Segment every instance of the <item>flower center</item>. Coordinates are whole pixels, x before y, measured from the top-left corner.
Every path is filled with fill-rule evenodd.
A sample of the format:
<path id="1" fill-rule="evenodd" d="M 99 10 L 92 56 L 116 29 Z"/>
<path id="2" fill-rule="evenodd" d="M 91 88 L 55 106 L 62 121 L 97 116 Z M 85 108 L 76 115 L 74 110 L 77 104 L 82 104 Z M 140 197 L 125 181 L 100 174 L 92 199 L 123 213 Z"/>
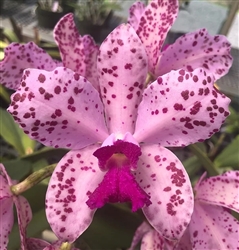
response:
<path id="1" fill-rule="evenodd" d="M 98 208 L 102 207 L 105 203 L 110 202 L 114 203 L 119 202 L 132 202 L 132 211 L 135 211 L 144 206 L 144 205 L 149 206 L 151 203 L 149 195 L 142 189 L 136 181 L 133 174 L 131 173 L 131 169 L 136 169 L 139 156 L 141 155 L 141 151 L 139 146 L 133 143 L 121 140 L 116 140 L 118 141 L 113 142 L 113 145 L 102 147 L 94 152 L 94 156 L 98 157 L 99 163 L 99 167 L 107 171 L 102 181 L 94 191 L 94 192 L 89 195 L 89 200 L 85 203 L 92 209 Z"/>

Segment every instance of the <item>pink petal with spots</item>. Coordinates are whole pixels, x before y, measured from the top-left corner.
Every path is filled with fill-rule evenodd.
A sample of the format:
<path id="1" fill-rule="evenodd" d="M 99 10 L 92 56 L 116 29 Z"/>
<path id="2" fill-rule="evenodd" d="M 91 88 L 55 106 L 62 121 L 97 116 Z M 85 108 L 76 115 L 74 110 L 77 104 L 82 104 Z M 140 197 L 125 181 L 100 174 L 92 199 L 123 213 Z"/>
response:
<path id="1" fill-rule="evenodd" d="M 27 226 L 31 220 L 32 218 L 32 213 L 30 205 L 24 196 L 13 196 L 14 203 L 16 207 L 17 213 L 19 230 L 20 234 L 21 242 L 21 249 L 27 250 L 26 235 L 26 230 Z"/>
<path id="2" fill-rule="evenodd" d="M 75 147 L 80 148 L 95 142 L 102 141 L 107 137 L 107 129 L 105 125 L 103 110 L 103 106 L 98 91 L 83 77 L 69 69 L 60 67 L 51 72 L 40 70 L 30 69 L 25 71 L 21 85 L 17 92 L 13 95 L 11 105 L 8 110 L 13 116 L 16 122 L 18 122 L 26 134 L 48 146 L 71 148 Z"/>
<path id="3" fill-rule="evenodd" d="M 128 22 L 136 31 L 138 28 L 138 26 L 143 13 L 144 13 L 145 8 L 146 8 L 144 3 L 139 1 L 132 4 L 132 5 L 129 9 L 129 13 Z"/>
<path id="4" fill-rule="evenodd" d="M 12 229 L 14 222 L 13 203 L 13 202 L 12 198 L 4 197 L 1 196 L 3 194 L 0 194 L 0 222 L 1 227 L 0 234 L 0 249 L 3 250 L 7 250 L 8 241 L 9 241 L 8 237 Z M 2 187 L 2 178 L 0 178 L 0 191 Z"/>
<path id="5" fill-rule="evenodd" d="M 214 249 L 219 250 L 232 249 L 230 250 L 238 249 L 239 243 L 238 235 L 239 223 L 231 214 L 221 207 L 207 204 L 195 201 L 195 206 L 191 221 L 189 227 L 193 249 L 198 250 L 203 250 Z"/>
<path id="6" fill-rule="evenodd" d="M 60 52 L 64 66 L 85 77 L 89 81 L 90 81 L 97 90 L 99 90 L 99 86 L 97 78 L 96 62 L 99 49 L 98 45 L 96 45 L 92 37 L 88 35 L 82 36 L 80 35 L 74 22 L 74 17 L 72 13 L 71 13 L 64 16 L 58 23 L 55 27 L 54 32 L 54 36 L 55 40 L 59 47 Z"/>
<path id="7" fill-rule="evenodd" d="M 51 244 L 41 239 L 33 238 L 28 238 L 26 239 L 27 245 L 27 249 L 42 250 L 46 248 L 44 247 L 49 247 Z"/>
<path id="8" fill-rule="evenodd" d="M 137 33 L 145 47 L 148 55 L 149 65 L 149 71 L 154 72 L 155 67 L 159 59 L 161 49 L 166 37 L 169 30 L 176 19 L 178 11 L 178 0 L 152 0 L 146 8 L 141 18 L 137 29 L 136 30 Z"/>
<path id="9" fill-rule="evenodd" d="M 105 173 L 100 170 L 98 166 L 98 162 L 97 158 L 93 156 L 94 151 L 99 147 L 94 145 L 85 148 L 81 150 L 71 151 L 59 162 L 50 180 L 46 196 L 46 215 L 52 229 L 61 241 L 65 241 L 74 242 L 88 227 L 92 221 L 95 210 L 88 207 L 86 203 L 89 197 L 88 197 L 96 188 L 103 179 Z"/>
<path id="10" fill-rule="evenodd" d="M 140 101 L 148 69 L 147 66 L 147 57 L 143 46 L 133 28 L 127 24 L 122 24 L 111 33 L 102 44 L 100 48 L 100 52 L 97 65 L 102 98 L 105 106 L 106 119 L 110 132 L 119 132 L 124 133 L 128 132 L 132 133 L 134 130 L 135 122 L 137 114 L 137 108 Z"/>
<path id="11" fill-rule="evenodd" d="M 147 207 L 141 208 L 150 224 L 164 237 L 168 238 L 170 240 L 178 240 L 183 234 L 190 220 L 193 209 L 193 194 L 190 181 L 186 171 L 181 163 L 172 152 L 158 145 L 141 146 L 142 154 L 139 160 L 137 171 L 135 173 L 136 179 L 139 184 L 150 197 L 152 204 Z"/>
<path id="12" fill-rule="evenodd" d="M 57 67 L 62 65 L 62 63 L 58 62 L 50 57 L 47 53 L 32 42 L 25 44 L 13 43 L 8 46 L 4 51 L 5 57 L 0 63 L 0 83 L 8 88 L 16 90 L 19 86 L 24 69 L 31 68 L 43 69 L 50 71 Z"/>
<path id="13" fill-rule="evenodd" d="M 228 108 L 230 99 L 218 92 L 213 86 L 213 78 L 201 69 L 197 69 L 190 73 L 183 70 L 173 71 L 160 77 L 147 88 L 144 92 L 143 100 L 139 106 L 138 115 L 134 137 L 138 142 L 155 143 L 159 143 L 164 146 L 185 146 L 196 142 L 200 142 L 210 137 L 219 130 L 224 121 L 229 114 Z"/>
<path id="14" fill-rule="evenodd" d="M 222 175 L 208 178 L 201 182 L 196 191 L 196 199 L 210 204 L 213 204 L 229 208 L 236 211 L 237 212 L 239 212 L 239 171 L 231 171 L 230 174 L 231 176 Z"/>
<path id="15" fill-rule="evenodd" d="M 164 250 L 165 248 L 164 242 L 164 238 L 156 231 L 154 230 L 152 230 L 150 231 L 144 235 L 143 240 L 142 238 L 141 246 L 140 250 Z"/>
<path id="16" fill-rule="evenodd" d="M 214 75 L 215 81 L 227 74 L 232 64 L 232 58 L 230 54 L 231 47 L 226 37 L 221 35 L 211 36 L 205 28 L 200 30 L 186 34 L 176 40 L 176 42 L 163 51 L 161 58 L 157 66 L 155 73 L 156 76 L 163 75 L 171 71 L 171 70 L 184 69 L 191 72 L 197 68 L 202 68 L 207 71 Z"/>
<path id="17" fill-rule="evenodd" d="M 12 194 L 10 190 L 11 180 L 7 173 L 3 164 L 0 164 L 0 223 L 1 227 L 0 234 L 0 249 L 2 250 L 6 250 L 7 248 L 8 240 L 8 236 L 10 233 L 14 223 L 13 202 Z"/>
<path id="18" fill-rule="evenodd" d="M 172 249 L 176 250 L 191 250 L 193 249 L 192 246 L 191 242 L 189 229 L 187 228 L 184 233 L 184 234 L 175 248 Z"/>
<path id="19" fill-rule="evenodd" d="M 127 250 L 134 250 L 135 248 L 141 240 L 146 233 L 152 230 L 153 230 L 151 226 L 146 222 L 143 222 L 137 229 L 134 235 L 130 248 Z"/>

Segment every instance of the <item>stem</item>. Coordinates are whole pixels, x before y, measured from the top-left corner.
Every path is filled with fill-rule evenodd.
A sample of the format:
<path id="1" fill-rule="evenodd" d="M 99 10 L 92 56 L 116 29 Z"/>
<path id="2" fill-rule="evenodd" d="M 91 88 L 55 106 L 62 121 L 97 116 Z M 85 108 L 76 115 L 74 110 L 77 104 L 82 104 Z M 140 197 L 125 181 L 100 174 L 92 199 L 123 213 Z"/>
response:
<path id="1" fill-rule="evenodd" d="M 210 176 L 215 176 L 219 174 L 212 161 L 208 158 L 207 154 L 202 151 L 196 144 L 193 144 L 188 146 L 190 150 L 194 153 L 202 164 L 205 169 Z"/>
<path id="2" fill-rule="evenodd" d="M 25 191 L 29 189 L 43 180 L 48 177 L 51 176 L 57 164 L 53 164 L 48 166 L 33 173 L 24 180 L 21 182 L 15 185 L 11 186 L 11 190 L 14 195 L 19 195 Z"/>
<path id="3" fill-rule="evenodd" d="M 209 157 L 212 158 L 215 156 L 219 148 L 223 142 L 225 138 L 226 134 L 224 133 L 222 134 L 221 134 L 216 144 L 209 154 Z"/>

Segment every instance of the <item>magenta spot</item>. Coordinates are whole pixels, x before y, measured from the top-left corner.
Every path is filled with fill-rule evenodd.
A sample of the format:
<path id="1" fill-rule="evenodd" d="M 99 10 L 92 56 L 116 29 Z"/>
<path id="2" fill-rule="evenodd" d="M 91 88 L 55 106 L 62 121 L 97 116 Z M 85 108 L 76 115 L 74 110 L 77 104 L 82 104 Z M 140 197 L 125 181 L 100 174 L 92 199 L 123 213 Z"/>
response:
<path id="1" fill-rule="evenodd" d="M 162 111 L 163 113 L 167 113 L 168 109 L 169 108 L 163 108 Z"/>
<path id="2" fill-rule="evenodd" d="M 108 82 L 109 86 L 113 87 L 114 83 L 111 81 Z"/>
<path id="3" fill-rule="evenodd" d="M 132 93 L 128 95 L 127 96 L 128 99 L 132 99 L 133 98 L 133 94 Z"/>
<path id="4" fill-rule="evenodd" d="M 127 69 L 131 70 L 132 68 L 132 64 L 128 63 L 126 64 L 125 65 L 125 69 Z"/>
<path id="5" fill-rule="evenodd" d="M 39 74 L 38 79 L 41 83 L 44 83 L 46 79 L 45 75 L 41 74 Z"/>
<path id="6" fill-rule="evenodd" d="M 190 91 L 186 90 L 181 92 L 181 96 L 182 96 L 184 100 L 188 100 L 189 96 L 189 92 Z"/>
<path id="7" fill-rule="evenodd" d="M 183 105 L 178 103 L 177 103 L 175 104 L 174 105 L 174 109 L 177 111 L 183 110 Z"/>
<path id="8" fill-rule="evenodd" d="M 60 94 L 61 90 L 61 87 L 60 86 L 56 86 L 54 90 L 54 91 L 56 94 Z"/>
<path id="9" fill-rule="evenodd" d="M 169 187 L 164 188 L 163 191 L 167 192 L 171 191 L 171 187 L 167 186 Z"/>
<path id="10" fill-rule="evenodd" d="M 161 157 L 158 155 L 157 154 L 154 158 L 156 162 L 160 162 L 161 161 Z"/>

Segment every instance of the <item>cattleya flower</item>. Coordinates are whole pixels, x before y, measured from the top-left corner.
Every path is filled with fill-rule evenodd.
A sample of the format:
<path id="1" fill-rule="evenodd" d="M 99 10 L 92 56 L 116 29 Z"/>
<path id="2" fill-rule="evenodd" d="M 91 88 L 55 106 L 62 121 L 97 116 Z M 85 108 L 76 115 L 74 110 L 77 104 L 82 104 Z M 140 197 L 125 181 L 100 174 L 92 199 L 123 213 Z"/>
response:
<path id="1" fill-rule="evenodd" d="M 191 143 L 204 140 L 216 132 L 229 113 L 228 109 L 229 99 L 215 90 L 212 84 L 214 76 L 202 68 L 198 68 L 190 72 L 183 70 L 176 70 L 159 77 L 145 89 L 144 85 L 148 70 L 148 58 L 144 46 L 134 30 L 129 24 L 123 24 L 114 30 L 100 46 L 97 62 L 97 78 L 100 88 L 100 94 L 88 80 L 70 69 L 63 67 L 59 67 L 50 72 L 37 69 L 28 69 L 24 71 L 20 86 L 17 91 L 12 97 L 12 103 L 8 110 L 28 135 L 48 146 L 69 148 L 71 150 L 58 164 L 50 180 L 46 196 L 46 212 L 48 220 L 53 230 L 60 240 L 75 241 L 89 225 L 97 208 L 101 207 L 107 202 L 132 202 L 132 210 L 142 209 L 150 224 L 165 237 L 172 240 L 177 240 L 182 236 L 190 220 L 193 207 L 193 197 L 190 180 L 183 166 L 174 154 L 167 150 L 164 146 L 185 146 Z M 184 71 L 182 81 L 178 81 Z M 66 19 L 65 27 L 69 26 Z"/>
<path id="2" fill-rule="evenodd" d="M 239 221 L 232 216 L 229 210 L 232 210 L 239 213 L 239 171 L 229 171 L 221 175 L 204 179 L 205 175 L 203 175 L 195 187 L 195 192 L 196 192 L 194 205 L 194 209 L 190 223 L 184 235 L 177 248 L 177 250 L 189 250 L 193 249 L 197 250 L 206 249 L 216 249 L 220 250 L 229 249 L 233 250 L 235 249 L 239 249 Z"/>
<path id="3" fill-rule="evenodd" d="M 8 237 L 10 233 L 14 223 L 14 218 L 13 205 L 15 205 L 17 213 L 19 229 L 21 241 L 21 249 L 27 249 L 25 239 L 26 232 L 26 228 L 32 217 L 32 214 L 30 206 L 27 200 L 22 196 L 15 196 L 11 191 L 11 187 L 14 183 L 8 175 L 3 165 L 0 163 L 0 223 L 1 227 L 0 234 L 0 250 L 7 250 L 8 241 Z"/>
<path id="4" fill-rule="evenodd" d="M 26 238 L 26 229 L 28 225 L 32 218 L 32 212 L 29 204 L 25 197 L 16 195 L 11 191 L 11 187 L 15 184 L 15 180 L 13 182 L 7 173 L 5 168 L 3 164 L 0 164 L 0 223 L 1 227 L 0 234 L 0 250 L 7 250 L 8 241 L 8 237 L 10 233 L 14 223 L 14 216 L 13 205 L 15 205 L 17 213 L 21 244 L 21 250 L 59 250 L 62 245 L 63 241 L 58 241 L 52 244 L 40 239 L 32 238 Z M 67 247 L 69 248 L 61 248 L 69 250 L 67 249 L 77 250 L 77 248 L 73 248 Z"/>
<path id="5" fill-rule="evenodd" d="M 62 63 L 53 59 L 42 49 L 32 42 L 26 44 L 12 43 L 4 50 L 4 60 L 0 62 L 0 83 L 8 88 L 16 90 L 19 86 L 24 69 L 30 68 L 41 69 L 51 71 L 59 66 L 63 66 L 72 70 L 87 78 L 93 85 L 97 89 L 99 89 L 98 82 L 96 76 L 96 59 L 98 52 L 98 47 L 95 43 L 92 37 L 88 35 L 80 36 L 74 23 L 73 14 L 67 14 L 57 24 L 53 32 L 56 44 L 58 45 L 62 61 Z"/>
<path id="6" fill-rule="evenodd" d="M 201 177 L 194 189 L 196 193 L 194 204 L 194 210 L 191 221 L 182 238 L 177 246 L 164 239 L 162 236 L 145 222 L 142 223 L 136 231 L 131 245 L 130 250 L 133 250 L 141 240 L 141 250 L 148 249 L 157 250 L 162 249 L 189 250 L 193 249 L 197 250 L 206 249 L 204 250 L 213 249 L 221 250 L 228 249 L 232 249 L 230 250 L 238 249 L 239 243 L 238 234 L 239 222 L 230 214 L 229 210 L 233 210 L 239 213 L 239 194 L 238 190 L 239 184 L 239 171 L 229 171 L 219 176 L 211 177 L 204 180 L 205 174 Z"/>
<path id="7" fill-rule="evenodd" d="M 145 47 L 148 57 L 149 70 L 154 77 L 154 78 L 165 74 L 173 70 L 182 69 L 181 74 L 178 80 L 180 83 L 185 76 L 185 71 L 192 72 L 197 68 L 201 68 L 214 76 L 214 82 L 227 73 L 232 63 L 232 58 L 230 54 L 230 45 L 226 37 L 221 35 L 213 36 L 209 35 L 206 29 L 201 29 L 184 35 L 177 39 L 174 44 L 162 47 L 164 43 L 169 30 L 173 24 L 177 17 L 178 11 L 178 0 L 153 0 L 146 6 L 141 2 L 136 2 L 130 7 L 128 21 L 135 30 Z M 195 75 L 195 82 L 197 82 L 197 78 Z"/>
<path id="8" fill-rule="evenodd" d="M 221 35 L 215 38 L 217 51 L 210 52 L 212 45 L 206 32 L 200 31 L 202 39 L 194 38 L 200 46 L 193 46 L 197 51 L 197 58 L 191 50 L 186 56 L 180 56 L 183 42 L 187 43 L 186 37 L 179 43 L 180 51 L 174 51 L 175 46 L 168 48 L 164 51 L 172 51 L 173 57 L 179 56 L 175 61 L 182 62 L 175 66 L 168 62 L 168 71 L 161 75 L 145 89 L 145 81 L 148 71 L 153 72 L 156 78 L 159 61 L 164 57 L 160 51 L 167 33 L 177 15 L 177 4 L 173 1 L 152 1 L 137 20 L 137 12 L 135 21 L 140 20 L 140 29 L 137 24 L 119 26 L 106 39 L 94 55 L 99 54 L 95 62 L 88 49 L 83 46 L 70 14 L 64 17 L 56 27 L 54 33 L 60 49 L 64 67 L 42 68 L 44 60 L 32 59 L 18 44 L 9 49 L 12 53 L 8 53 L 2 64 L 5 78 L 11 76 L 14 80 L 17 91 L 12 97 L 12 102 L 9 111 L 28 135 L 48 146 L 68 148 L 72 150 L 58 163 L 49 184 L 46 199 L 46 211 L 49 223 L 60 240 L 72 242 L 88 227 L 92 220 L 94 212 L 108 202 L 132 202 L 132 210 L 142 209 L 149 222 L 162 236 L 172 240 L 178 240 L 183 234 L 190 220 L 193 207 L 191 184 L 184 168 L 176 156 L 164 147 L 169 146 L 181 147 L 199 141 L 203 141 L 219 130 L 222 123 L 228 115 L 229 99 L 215 90 L 212 83 L 217 79 L 219 70 L 224 75 L 230 66 L 229 45 Z M 16 52 L 19 58 L 28 57 L 27 61 L 34 61 L 34 65 L 24 71 L 19 85 L 20 76 L 23 68 L 17 68 L 19 79 L 15 71 L 11 74 L 11 69 L 15 69 Z M 190 56 L 194 58 L 191 68 L 185 64 Z M 81 58 L 86 52 L 91 63 Z M 152 19 L 154 29 L 148 28 Z M 145 22 L 144 15 L 150 16 Z M 203 64 L 208 61 L 209 68 Z M 88 76 L 86 68 L 91 72 Z M 139 31 L 143 28 L 144 32 Z"/>

